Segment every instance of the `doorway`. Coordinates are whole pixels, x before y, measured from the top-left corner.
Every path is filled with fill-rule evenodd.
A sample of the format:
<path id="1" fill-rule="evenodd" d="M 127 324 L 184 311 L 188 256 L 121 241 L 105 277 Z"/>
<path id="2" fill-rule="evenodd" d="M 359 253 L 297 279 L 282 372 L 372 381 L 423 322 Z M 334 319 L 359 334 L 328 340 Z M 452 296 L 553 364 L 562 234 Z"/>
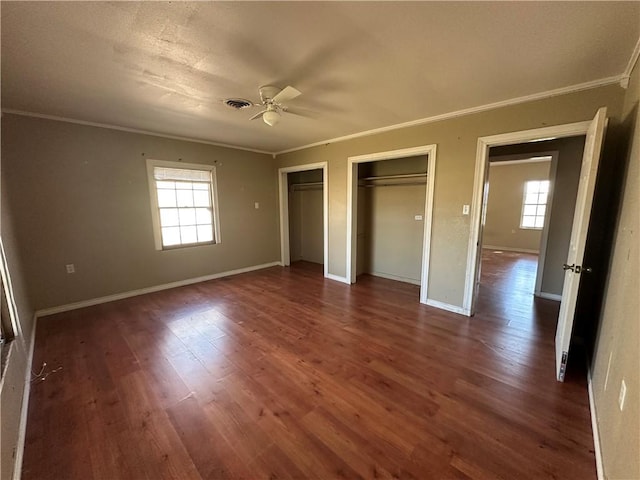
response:
<path id="1" fill-rule="evenodd" d="M 487 181 L 489 169 L 490 148 L 513 144 L 539 142 L 545 140 L 585 135 L 584 153 L 582 157 L 579 175 L 579 182 L 575 199 L 575 206 L 572 217 L 569 247 L 565 262 L 562 266 L 563 274 L 563 284 L 555 340 L 556 374 L 558 381 L 564 380 L 579 288 L 582 274 L 591 272 L 591 268 L 585 265 L 581 265 L 584 259 L 585 248 L 599 162 L 606 125 L 606 108 L 599 109 L 592 121 L 557 126 L 479 138 L 476 162 L 476 170 L 472 205 L 466 281 L 463 307 L 469 316 L 474 314 L 481 277 L 482 244 L 488 195 Z"/>
<path id="2" fill-rule="evenodd" d="M 301 261 L 324 265 L 323 226 L 323 194 L 324 186 L 322 169 L 315 169 L 288 173 L 289 237 L 290 263 Z"/>
<path id="3" fill-rule="evenodd" d="M 436 165 L 436 145 L 431 145 L 425 146 L 349 157 L 347 169 L 347 234 L 346 279 L 351 283 L 355 283 L 358 270 L 357 260 L 358 256 L 358 224 L 359 210 L 358 206 L 359 172 L 359 165 L 367 163 L 421 156 L 426 156 L 426 171 L 421 173 L 426 175 L 426 191 L 422 222 L 422 227 L 420 271 L 420 303 L 428 303 L 429 258 L 430 254 L 431 232 Z M 380 177 L 384 175 L 376 175 Z"/>
<path id="4" fill-rule="evenodd" d="M 548 235 L 549 222 L 553 205 L 553 192 L 550 187 L 555 184 L 554 173 L 558 156 L 556 152 L 547 154 L 539 153 L 519 153 L 527 144 L 502 147 L 511 151 L 496 153 L 496 149 L 491 148 L 489 154 L 489 171 L 485 188 L 487 195 L 486 207 L 483 215 L 484 219 L 477 311 L 487 313 L 499 305 L 503 315 L 494 315 L 493 318 L 509 319 L 509 323 L 519 324 L 527 330 L 540 320 L 534 315 L 534 294 L 541 297 L 538 285 L 542 284 L 544 260 Z M 544 149 L 547 145 L 534 144 L 535 149 Z M 574 206 L 565 206 L 573 211 Z"/>
<path id="5" fill-rule="evenodd" d="M 279 189 L 280 217 L 281 262 L 283 266 L 289 266 L 292 261 L 305 260 L 323 264 L 324 277 L 328 277 L 328 204 L 327 181 L 327 161 L 311 164 L 282 168 L 278 169 Z"/>
<path id="6" fill-rule="evenodd" d="M 534 256 L 535 264 L 533 268 L 534 277 L 532 291 L 536 296 L 559 301 L 561 295 L 549 291 L 547 283 L 543 288 L 545 261 L 548 243 L 551 213 L 554 202 L 554 193 L 559 153 L 562 149 L 564 167 L 562 171 L 561 185 L 567 189 L 569 183 L 565 177 L 579 169 L 583 146 L 579 141 L 566 145 L 563 139 L 490 148 L 489 156 L 488 193 L 482 240 L 483 255 L 489 251 L 524 253 Z M 566 205 L 562 210 L 557 204 L 554 219 L 567 209 L 572 212 L 573 206 Z M 577 187 L 577 174 L 570 178 Z M 563 224 L 555 222 L 554 233 Z M 558 242 L 554 235 L 554 248 Z M 546 150 L 546 148 L 556 148 L 556 150 Z"/>

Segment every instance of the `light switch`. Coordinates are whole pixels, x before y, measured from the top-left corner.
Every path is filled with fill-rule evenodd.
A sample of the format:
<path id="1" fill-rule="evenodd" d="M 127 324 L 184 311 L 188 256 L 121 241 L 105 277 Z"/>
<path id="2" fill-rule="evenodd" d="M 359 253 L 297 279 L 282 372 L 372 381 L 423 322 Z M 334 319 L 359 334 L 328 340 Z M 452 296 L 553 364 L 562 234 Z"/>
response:
<path id="1" fill-rule="evenodd" d="M 255 202 L 254 205 L 255 209 L 259 209 L 259 202 Z"/>
<path id="2" fill-rule="evenodd" d="M 462 214 L 465 215 L 469 215 L 470 210 L 470 206 L 466 204 L 464 206 L 463 204 Z"/>

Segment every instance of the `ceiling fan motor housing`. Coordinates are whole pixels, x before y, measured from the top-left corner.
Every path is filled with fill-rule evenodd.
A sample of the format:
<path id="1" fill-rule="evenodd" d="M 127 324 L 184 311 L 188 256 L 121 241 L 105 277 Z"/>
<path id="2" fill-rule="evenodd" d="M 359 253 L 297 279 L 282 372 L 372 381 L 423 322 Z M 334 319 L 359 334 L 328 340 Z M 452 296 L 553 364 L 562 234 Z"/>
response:
<path id="1" fill-rule="evenodd" d="M 266 86 L 261 86 L 259 89 L 261 99 L 263 102 L 267 102 L 274 98 L 281 90 L 280 88 L 268 85 Z"/>

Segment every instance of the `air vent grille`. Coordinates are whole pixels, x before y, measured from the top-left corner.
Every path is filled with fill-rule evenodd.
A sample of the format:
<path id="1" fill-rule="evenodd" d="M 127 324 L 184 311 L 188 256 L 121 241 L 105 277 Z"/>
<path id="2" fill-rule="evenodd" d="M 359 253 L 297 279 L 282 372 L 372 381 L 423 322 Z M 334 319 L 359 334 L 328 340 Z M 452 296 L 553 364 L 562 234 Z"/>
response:
<path id="1" fill-rule="evenodd" d="M 241 109 L 249 107 L 253 105 L 253 103 L 245 99 L 237 98 L 230 98 L 224 100 L 224 104 L 232 108 L 237 109 Z"/>

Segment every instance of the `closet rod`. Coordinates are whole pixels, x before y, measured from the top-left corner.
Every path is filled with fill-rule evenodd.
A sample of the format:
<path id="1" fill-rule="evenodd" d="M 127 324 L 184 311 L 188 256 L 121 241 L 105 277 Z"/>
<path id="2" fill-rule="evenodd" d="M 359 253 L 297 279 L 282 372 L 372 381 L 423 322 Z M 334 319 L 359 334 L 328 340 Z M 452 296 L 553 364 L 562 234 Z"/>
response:
<path id="1" fill-rule="evenodd" d="M 405 182 L 401 183 L 389 183 L 367 184 L 359 184 L 359 187 L 370 188 L 376 187 L 393 186 L 400 186 L 421 185 L 426 185 L 426 182 Z"/>
<path id="2" fill-rule="evenodd" d="M 360 178 L 359 180 L 365 181 L 382 180 L 388 179 L 411 178 L 427 177 L 427 173 L 419 173 L 415 174 L 403 174 L 389 175 L 375 176 Z"/>
<path id="3" fill-rule="evenodd" d="M 314 186 L 323 185 L 324 182 L 306 182 L 302 183 L 294 183 L 290 185 L 290 187 L 301 186 Z"/>

